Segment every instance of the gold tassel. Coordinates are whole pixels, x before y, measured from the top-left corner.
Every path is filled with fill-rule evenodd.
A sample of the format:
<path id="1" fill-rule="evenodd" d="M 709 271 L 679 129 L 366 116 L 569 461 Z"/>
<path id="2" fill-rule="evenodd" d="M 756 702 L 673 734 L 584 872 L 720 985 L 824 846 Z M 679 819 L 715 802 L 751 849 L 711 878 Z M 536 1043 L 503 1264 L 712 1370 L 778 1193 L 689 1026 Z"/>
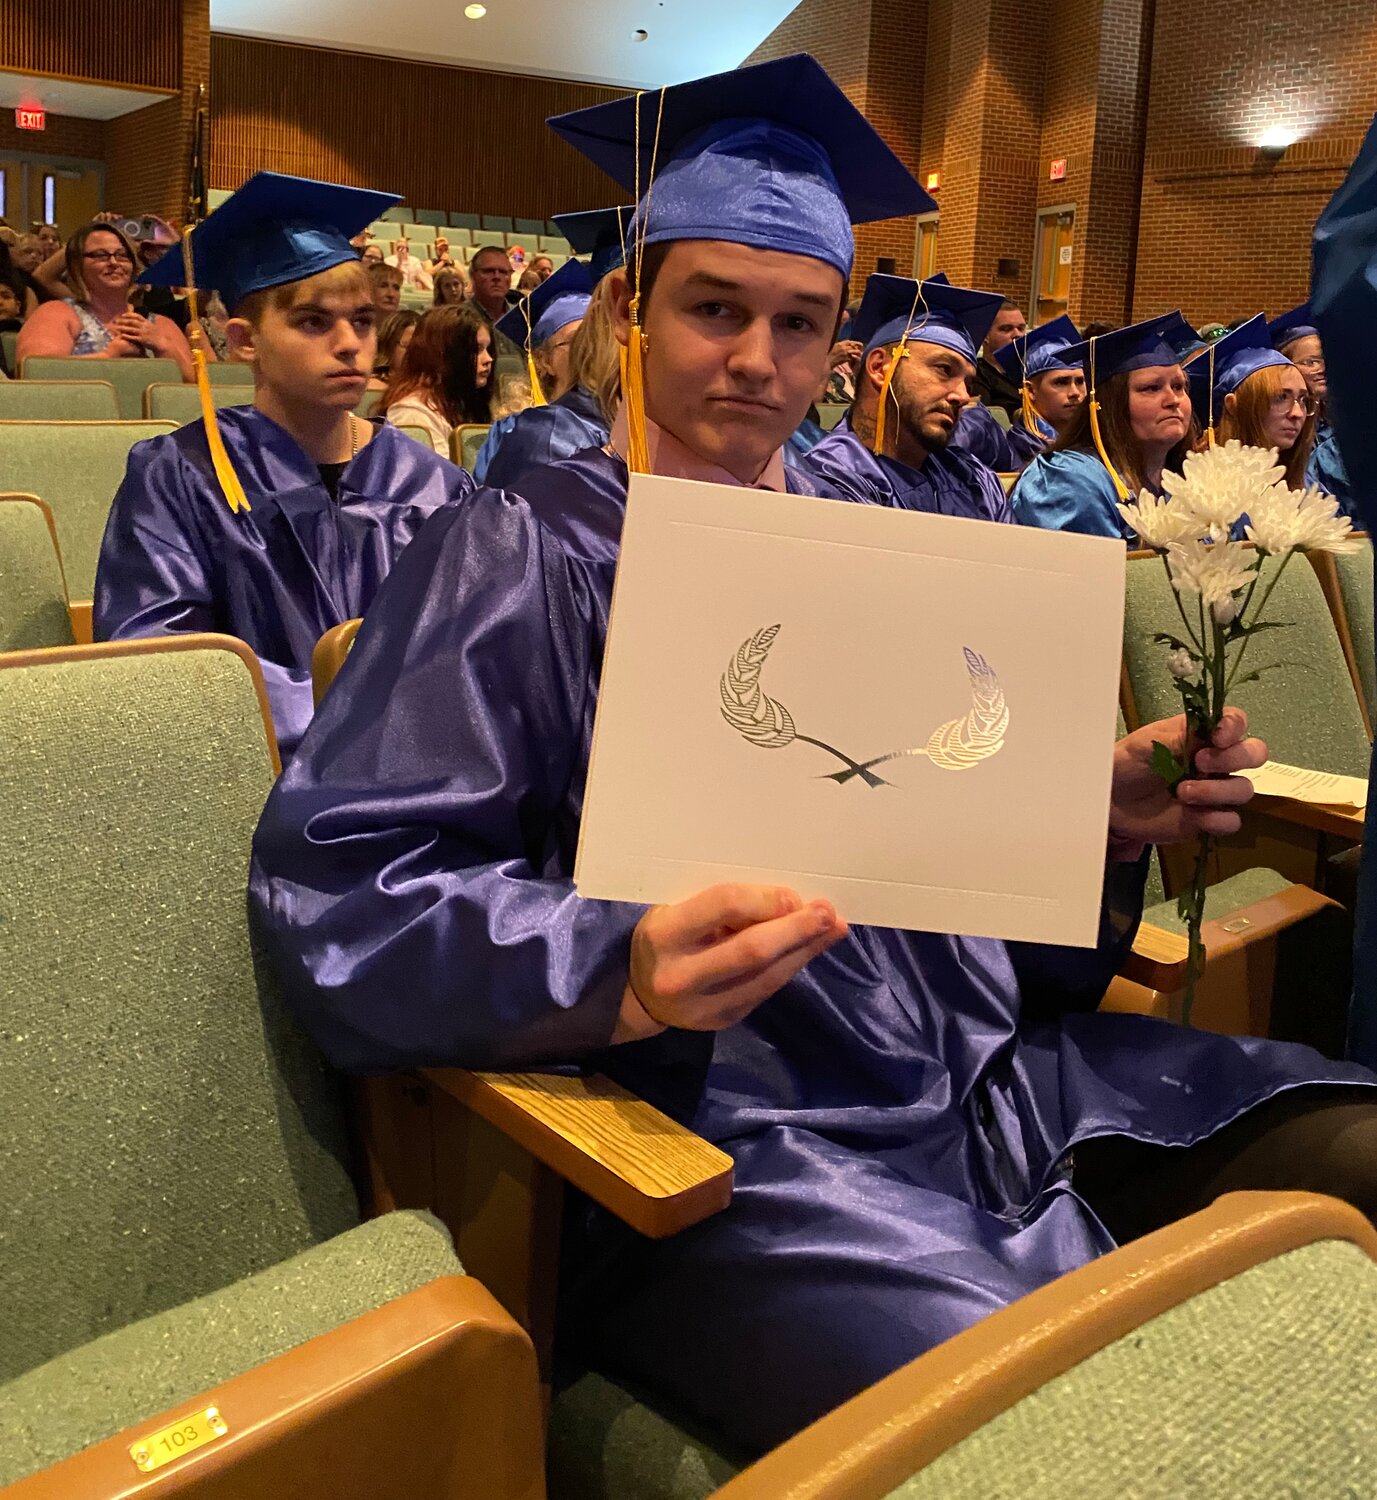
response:
<path id="1" fill-rule="evenodd" d="M 908 351 L 906 336 L 896 346 L 888 363 L 879 396 L 879 407 L 876 420 L 874 443 L 872 451 L 878 455 L 883 455 L 885 446 L 887 423 L 887 410 L 892 382 L 900 360 L 907 357 Z"/>
<path id="2" fill-rule="evenodd" d="M 627 465 L 630 473 L 650 473 L 650 464 L 646 423 L 644 381 L 645 336 L 639 324 L 639 293 L 631 298 L 630 309 L 631 322 L 628 345 L 623 349 L 623 381 L 622 396 L 625 404 L 628 433 Z"/>
<path id="3" fill-rule="evenodd" d="M 1216 443 L 1214 426 L 1213 403 L 1214 369 L 1215 357 L 1214 345 L 1212 342 L 1209 349 L 1209 387 L 1207 401 L 1207 426 L 1206 437 L 1207 447 L 1212 448 Z"/>
<path id="4" fill-rule="evenodd" d="M 1102 438 L 1098 417 L 1101 408 L 1096 397 L 1095 364 L 1095 346 L 1096 340 L 1092 338 L 1089 346 L 1088 399 L 1089 419 L 1092 438 L 1099 457 L 1110 477 L 1119 500 L 1123 503 L 1129 502 L 1130 496 L 1126 486 L 1110 460 Z"/>
<path id="5" fill-rule="evenodd" d="M 215 472 L 226 502 L 233 513 L 252 509 L 228 454 L 220 431 L 208 376 L 204 332 L 200 324 L 191 245 L 192 228 L 183 231 L 182 248 L 189 318 L 188 330 L 194 373 L 209 450 Z"/>
<path id="6" fill-rule="evenodd" d="M 526 353 L 526 359 L 528 376 L 531 390 L 531 406 L 543 406 L 547 404 L 533 354 L 528 346 Z"/>
<path id="7" fill-rule="evenodd" d="M 1037 415 L 1032 400 L 1028 378 L 1026 374 L 1021 386 L 1022 419 L 1026 430 L 1035 437 L 1039 432 Z"/>

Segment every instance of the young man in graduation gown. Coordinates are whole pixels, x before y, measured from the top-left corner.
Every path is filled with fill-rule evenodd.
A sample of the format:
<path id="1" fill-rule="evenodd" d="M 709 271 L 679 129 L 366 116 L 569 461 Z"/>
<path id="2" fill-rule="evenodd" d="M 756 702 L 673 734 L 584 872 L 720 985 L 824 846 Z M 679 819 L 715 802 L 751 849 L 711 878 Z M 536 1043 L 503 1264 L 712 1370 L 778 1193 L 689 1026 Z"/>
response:
<path id="1" fill-rule="evenodd" d="M 261 660 L 282 756 L 290 756 L 312 715 L 311 655 L 326 630 L 364 612 L 397 556 L 430 513 L 473 489 L 468 475 L 394 429 L 353 415 L 371 372 L 376 343 L 372 289 L 348 239 L 396 200 L 396 196 L 260 172 L 190 233 L 194 276 L 201 289 L 217 288 L 232 314 L 226 337 L 254 369 L 254 404 L 213 411 L 205 395 L 206 419 L 135 445 L 110 514 L 99 558 L 94 601 L 94 638 L 108 640 L 180 632 L 218 631 L 244 638 Z M 179 252 L 163 257 L 144 280 L 181 285 L 188 276 Z"/>
<path id="2" fill-rule="evenodd" d="M 476 481 L 505 488 L 524 470 L 606 442 L 609 430 L 594 394 L 576 383 L 553 399 L 543 390 L 535 354 L 555 341 L 571 341 L 589 308 L 594 281 L 590 268 L 573 259 L 563 265 L 495 323 L 496 329 L 524 349 L 534 404 L 493 424 L 479 452 L 473 469 Z"/>
<path id="3" fill-rule="evenodd" d="M 634 228 L 636 298 L 619 286 L 619 331 L 629 344 L 628 398 L 609 445 L 545 467 L 525 499 L 486 489 L 430 522 L 393 571 L 340 678 L 268 804 L 256 838 L 251 887 L 256 922 L 297 1014 L 337 1065 L 360 1072 L 432 1063 L 501 1068 L 580 1063 L 604 1070 L 731 1152 L 735 1195 L 726 1211 L 666 1242 L 641 1242 L 593 1213 L 567 1238 L 571 1294 L 562 1305 L 579 1353 L 743 1448 L 762 1450 L 905 1361 L 1040 1284 L 1237 1183 L 1300 1176 L 1377 1200 L 1377 1148 L 1345 1179 L 1318 1143 L 1287 1173 L 1256 1143 L 1288 1125 L 1302 1084 L 1351 1084 L 1324 1114 L 1324 1129 L 1377 1124 L 1368 1074 L 1301 1049 L 1092 1011 L 1136 921 L 1144 868 L 1137 841 L 1231 830 L 1251 789 L 1241 778 L 1191 780 L 1174 800 L 1148 769 L 1151 739 L 1182 742 L 1181 720 L 1149 726 L 1114 749 L 1113 837 L 1100 948 L 1076 951 L 846 926 L 829 904 L 776 888 L 721 886 L 659 909 L 579 900 L 571 881 L 630 458 L 657 473 L 803 492 L 817 486 L 778 456 L 821 379 L 852 263 L 851 221 L 913 213 L 924 198 L 901 165 L 811 58 L 789 58 L 579 112 L 553 124 L 622 183 L 650 182 L 648 155 L 634 156 L 638 107 L 645 154 L 660 120 L 658 167 Z M 1257 764 L 1265 753 L 1233 710 L 1199 767 L 1208 776 Z"/>
<path id="4" fill-rule="evenodd" d="M 1047 451 L 1069 424 L 1085 397 L 1084 366 L 1068 351 L 1081 343 L 1080 333 L 1070 318 L 1063 314 L 1001 347 L 993 357 L 1010 379 L 1019 382 L 1022 406 L 1013 419 L 1007 435 L 1013 471 L 1020 471 L 1034 458 Z"/>
<path id="5" fill-rule="evenodd" d="M 1001 301 L 1000 297 L 932 281 L 923 282 L 876 273 L 869 277 L 854 328 L 863 348 L 854 404 L 847 416 L 807 456 L 803 465 L 841 495 L 863 502 L 998 521 L 1013 520 L 1002 486 L 991 469 L 952 443 L 953 431 L 964 418 L 975 371 L 976 351 Z"/>

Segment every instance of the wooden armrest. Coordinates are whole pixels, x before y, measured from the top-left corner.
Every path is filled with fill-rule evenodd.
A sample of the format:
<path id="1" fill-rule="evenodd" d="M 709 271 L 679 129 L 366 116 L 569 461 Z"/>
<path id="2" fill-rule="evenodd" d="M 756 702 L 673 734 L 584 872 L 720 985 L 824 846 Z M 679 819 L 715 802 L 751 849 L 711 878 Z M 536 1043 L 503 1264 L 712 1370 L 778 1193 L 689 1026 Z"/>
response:
<path id="1" fill-rule="evenodd" d="M 1275 894 L 1256 900 L 1222 918 L 1203 923 L 1202 938 L 1206 948 L 1207 962 L 1220 960 L 1239 950 L 1269 938 L 1326 908 L 1338 908 L 1339 903 L 1302 884 L 1292 884 Z"/>
<path id="2" fill-rule="evenodd" d="M 1365 818 L 1365 810 L 1340 808 L 1303 802 L 1290 798 L 1259 795 L 1249 805 L 1250 809 L 1283 822 L 1312 829 L 1341 838 L 1351 843 L 1362 842 Z"/>
<path id="3" fill-rule="evenodd" d="M 93 643 L 93 600 L 70 601 L 68 609 L 74 640 L 77 645 L 88 645 Z"/>
<path id="4" fill-rule="evenodd" d="M 1140 926 L 1132 947 L 1119 970 L 1120 977 L 1149 989 L 1169 992 L 1181 988 L 1185 983 L 1189 946 L 1186 936 L 1144 922 Z"/>
<path id="5" fill-rule="evenodd" d="M 544 1500 L 540 1399 L 535 1355 L 528 1337 L 481 1284 L 469 1276 L 447 1276 L 416 1289 L 4 1489 L 5 1500 L 114 1500 L 191 1493 L 213 1500 L 252 1495 L 406 1496 L 418 1500 Z M 228 1430 L 223 1435 L 142 1475 L 129 1449 L 214 1406 Z"/>
<path id="6" fill-rule="evenodd" d="M 476 1073 L 458 1069 L 436 1069 L 421 1073 L 428 1083 L 498 1129 L 536 1159 L 640 1233 L 651 1238 L 665 1238 L 727 1207 L 732 1192 L 733 1162 L 728 1155 L 606 1078 L 527 1073 Z"/>

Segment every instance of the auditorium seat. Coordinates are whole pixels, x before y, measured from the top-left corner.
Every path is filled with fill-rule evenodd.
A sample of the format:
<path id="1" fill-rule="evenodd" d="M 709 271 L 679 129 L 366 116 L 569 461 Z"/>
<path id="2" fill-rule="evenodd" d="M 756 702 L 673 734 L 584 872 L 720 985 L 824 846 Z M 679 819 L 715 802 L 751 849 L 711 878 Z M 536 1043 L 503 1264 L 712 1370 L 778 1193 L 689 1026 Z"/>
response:
<path id="1" fill-rule="evenodd" d="M 1377 661 L 1374 642 L 1374 561 L 1371 541 L 1364 536 L 1360 552 L 1346 556 L 1318 553 L 1309 555 L 1332 613 L 1339 636 L 1368 717 L 1369 729 L 1377 722 Z"/>
<path id="2" fill-rule="evenodd" d="M 207 363 L 207 375 L 211 386 L 246 386 L 252 388 L 254 381 L 254 368 L 252 364 L 240 361 L 230 361 L 226 360 Z"/>
<path id="3" fill-rule="evenodd" d="M 830 403 L 820 403 L 817 408 L 819 425 L 829 432 L 833 430 L 850 409 L 848 404 L 843 402 L 832 402 Z"/>
<path id="4" fill-rule="evenodd" d="M 443 210 L 419 209 L 413 210 L 413 221 L 417 224 L 433 227 L 438 226 L 444 227 L 447 223 L 447 215 Z"/>
<path id="5" fill-rule="evenodd" d="M 560 253 L 568 257 L 572 252 L 572 248 L 567 240 L 562 235 L 541 233 L 538 237 L 537 243 L 540 251 L 550 254 Z"/>
<path id="6" fill-rule="evenodd" d="M 457 229 L 477 230 L 483 226 L 479 215 L 466 212 L 451 211 L 449 215 L 449 224 Z"/>
<path id="7" fill-rule="evenodd" d="M 232 196 L 232 190 L 216 189 L 209 189 L 207 193 L 207 204 L 210 212 L 219 207 Z"/>
<path id="8" fill-rule="evenodd" d="M 314 1493 L 537 1500 L 542 1495 L 539 1398 L 531 1343 L 485 1289 L 464 1273 L 445 1229 L 426 1213 L 394 1212 L 360 1224 L 342 1105 L 335 1085 L 255 964 L 242 895 L 251 837 L 276 766 L 261 675 L 247 646 L 203 635 L 0 657 L 0 783 L 9 809 L 0 830 L 0 887 L 7 893 L 0 935 L 0 1107 L 7 1159 L 0 1222 L 9 1251 L 0 1303 L 0 1486 L 42 1471 L 46 1495 Z"/>
<path id="9" fill-rule="evenodd" d="M 433 447 L 430 433 L 426 428 L 415 425 L 407 425 L 397 424 L 397 430 L 404 435 L 429 449 Z"/>
<path id="10" fill-rule="evenodd" d="M 410 210 L 404 205 L 394 205 L 383 211 L 381 217 L 382 221 L 394 224 L 400 224 L 406 222 L 410 216 Z"/>
<path id="11" fill-rule="evenodd" d="M 13 374 L 17 374 L 17 350 L 18 330 L 6 330 L 0 333 L 0 348 L 3 348 L 5 367 Z"/>
<path id="12" fill-rule="evenodd" d="M 458 252 L 462 247 L 471 247 L 472 243 L 471 230 L 464 227 L 453 227 L 445 230 L 445 236 L 449 243 L 452 251 Z"/>
<path id="13" fill-rule="evenodd" d="M 1006 431 L 1010 430 L 1011 424 L 1011 419 L 1007 411 L 1001 406 L 994 405 L 988 408 L 999 427 Z"/>
<path id="14" fill-rule="evenodd" d="M 505 233 L 512 231 L 514 227 L 513 219 L 507 216 L 481 215 L 481 224 L 483 229 L 489 231 L 497 231 Z"/>
<path id="15" fill-rule="evenodd" d="M 511 223 L 514 232 L 529 239 L 533 237 L 538 238 L 546 233 L 545 222 L 520 218 L 514 218 Z"/>
<path id="16" fill-rule="evenodd" d="M 490 429 L 491 424 L 462 424 L 451 430 L 451 460 L 472 474 L 476 460 Z"/>
<path id="17" fill-rule="evenodd" d="M 193 385 L 151 385 L 145 393 L 145 417 L 149 419 L 170 421 L 182 426 L 200 419 L 202 415 L 199 390 Z M 218 409 L 231 406 L 252 404 L 254 397 L 252 386 L 237 384 L 221 384 L 211 386 L 211 395 L 214 406 Z"/>
<path id="18" fill-rule="evenodd" d="M 474 248 L 490 246 L 506 250 L 507 236 L 505 232 L 484 227 L 484 228 L 472 231 Z"/>
<path id="19" fill-rule="evenodd" d="M 356 415 L 366 418 L 371 418 L 385 393 L 380 391 L 367 391 L 353 410 Z"/>
<path id="20" fill-rule="evenodd" d="M 817 1422 L 719 1490 L 715 1500 L 1019 1500 L 1029 1497 L 1087 1500 L 1116 1495 L 1142 1500 L 1179 1500 L 1186 1496 L 1355 1496 L 1371 1490 L 1370 1390 L 1377 1377 L 1377 1233 L 1357 1211 L 1332 1199 L 1302 1194 L 1248 1193 L 1223 1196 L 1210 1208 L 1136 1241 L 1045 1286 L 948 1341 Z M 645 1485 L 622 1492 L 659 1500 L 675 1491 Z"/>
<path id="21" fill-rule="evenodd" d="M 114 385 L 106 380 L 50 380 L 24 379 L 0 383 L 0 421 L 45 420 L 49 421 L 72 420 L 117 421 L 120 417 L 119 405 Z"/>
<path id="22" fill-rule="evenodd" d="M 383 219 L 372 221 L 368 228 L 375 239 L 390 239 L 395 237 L 397 226 L 395 222 Z"/>
<path id="23" fill-rule="evenodd" d="M 35 497 L 24 495 L 0 495 L 0 652 L 70 645 L 74 640 L 54 521 L 48 507 Z"/>
<path id="24" fill-rule="evenodd" d="M 54 517 L 69 593 L 74 602 L 92 599 L 97 558 L 110 506 L 124 475 L 128 452 L 135 442 L 173 430 L 175 423 L 168 421 L 123 421 L 115 422 L 0 422 L 0 492 L 35 494 L 49 504 Z"/>
<path id="25" fill-rule="evenodd" d="M 109 383 L 116 391 L 120 417 L 124 420 L 139 420 L 143 410 L 143 393 L 148 385 L 156 383 L 176 383 L 182 380 L 181 370 L 174 360 L 164 358 L 96 360 L 76 357 L 30 356 L 23 361 L 21 375 L 24 380 L 53 381 L 97 381 Z"/>

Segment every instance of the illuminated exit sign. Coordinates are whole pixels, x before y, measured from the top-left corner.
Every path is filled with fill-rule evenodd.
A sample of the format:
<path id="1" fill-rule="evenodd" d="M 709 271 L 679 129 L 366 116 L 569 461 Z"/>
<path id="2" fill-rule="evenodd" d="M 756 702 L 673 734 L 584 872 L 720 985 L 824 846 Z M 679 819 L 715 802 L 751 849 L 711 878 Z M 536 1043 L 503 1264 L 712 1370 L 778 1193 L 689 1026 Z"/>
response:
<path id="1" fill-rule="evenodd" d="M 42 108 L 28 108 L 20 107 L 15 109 L 15 124 L 18 129 L 32 131 L 43 131 L 46 127 L 46 111 Z"/>

